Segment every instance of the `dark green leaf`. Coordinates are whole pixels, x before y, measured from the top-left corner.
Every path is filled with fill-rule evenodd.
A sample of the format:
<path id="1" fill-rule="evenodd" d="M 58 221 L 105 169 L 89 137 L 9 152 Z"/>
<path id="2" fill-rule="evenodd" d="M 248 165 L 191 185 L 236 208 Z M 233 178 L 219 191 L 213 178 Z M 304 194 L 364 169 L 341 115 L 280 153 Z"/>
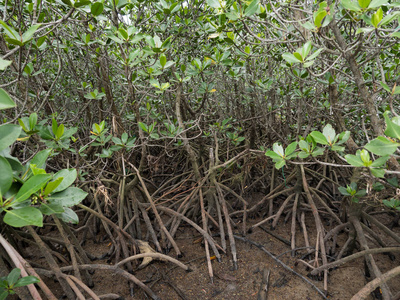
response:
<path id="1" fill-rule="evenodd" d="M 56 173 L 53 178 L 54 180 L 58 178 L 62 177 L 63 179 L 60 185 L 53 191 L 54 193 L 62 191 L 69 187 L 76 179 L 77 177 L 77 173 L 76 169 L 63 169 Z"/>
<path id="2" fill-rule="evenodd" d="M 15 142 L 19 136 L 22 128 L 20 126 L 11 124 L 5 124 L 0 126 L 0 151 L 6 148 Z"/>
<path id="3" fill-rule="evenodd" d="M 1 156 L 0 157 L 0 197 L 6 193 L 9 189 L 10 188 L 13 181 L 13 176 L 12 169 L 7 159 Z"/>
<path id="4" fill-rule="evenodd" d="M 357 167 L 364 167 L 364 163 L 359 156 L 349 154 L 345 156 L 346 161 L 351 165 Z"/>
<path id="5" fill-rule="evenodd" d="M 259 7 L 259 0 L 253 0 L 245 10 L 245 14 L 243 15 L 247 16 L 247 17 L 252 15 L 258 11 Z"/>
<path id="6" fill-rule="evenodd" d="M 71 209 L 69 208 L 65 208 L 65 210 L 63 213 L 55 215 L 66 223 L 78 224 L 79 223 L 79 219 L 75 212 Z"/>
<path id="7" fill-rule="evenodd" d="M 394 153 L 400 145 L 400 144 L 392 141 L 384 137 L 380 136 L 370 142 L 366 145 L 364 147 L 371 152 L 378 155 L 383 156 L 390 155 Z"/>
<path id="8" fill-rule="evenodd" d="M 25 286 L 30 284 L 34 284 L 40 282 L 40 281 L 37 277 L 33 276 L 25 276 L 18 280 L 18 282 L 14 285 L 15 289 L 17 287 Z"/>
<path id="9" fill-rule="evenodd" d="M 92 15 L 97 16 L 98 16 L 103 12 L 104 8 L 104 7 L 103 3 L 99 2 L 94 2 L 96 3 L 93 3 L 91 7 L 91 11 Z"/>
<path id="10" fill-rule="evenodd" d="M 58 203 L 53 203 L 49 204 L 45 203 L 42 203 L 39 209 L 45 215 L 50 215 L 64 212 L 64 207 Z"/>
<path id="11" fill-rule="evenodd" d="M 51 203 L 57 203 L 63 206 L 64 207 L 70 207 L 79 204 L 82 200 L 86 198 L 87 194 L 87 193 L 80 189 L 75 187 L 70 187 L 65 190 L 54 194 L 47 198 L 47 200 Z"/>
<path id="12" fill-rule="evenodd" d="M 314 131 L 310 133 L 311 137 L 316 141 L 314 142 L 320 143 L 318 144 L 328 145 L 328 142 L 325 136 L 321 132 L 317 131 Z"/>
<path id="13" fill-rule="evenodd" d="M 33 36 L 38 29 L 41 25 L 42 24 L 34 24 L 36 25 L 32 25 L 22 36 L 22 41 L 24 44 L 31 40 Z"/>
<path id="14" fill-rule="evenodd" d="M 51 175 L 49 174 L 37 174 L 39 175 L 35 175 L 29 179 L 23 184 L 16 197 L 16 202 L 21 202 L 29 198 L 32 194 L 36 192 L 43 187 L 44 187 L 47 182 L 51 179 Z"/>
<path id="15" fill-rule="evenodd" d="M 8 274 L 7 279 L 9 285 L 12 286 L 17 282 L 19 277 L 20 277 L 21 270 L 19 268 L 15 268 Z"/>
<path id="16" fill-rule="evenodd" d="M 5 60 L 0 57 L 0 70 L 2 71 L 6 69 L 6 68 L 12 64 L 12 61 L 8 60 Z M 0 107 L 2 103 L 1 100 L 1 96 L 0 98 Z M 15 104 L 14 105 L 15 107 Z"/>
<path id="17" fill-rule="evenodd" d="M 7 224 L 13 227 L 21 227 L 31 225 L 42 227 L 43 225 L 43 216 L 41 212 L 37 209 L 33 207 L 29 206 L 23 208 L 10 210 L 5 213 L 3 221 Z"/>
<path id="18" fill-rule="evenodd" d="M 374 175 L 376 177 L 380 178 L 384 178 L 385 172 L 385 170 L 384 169 L 380 169 L 370 168 L 372 175 Z"/>

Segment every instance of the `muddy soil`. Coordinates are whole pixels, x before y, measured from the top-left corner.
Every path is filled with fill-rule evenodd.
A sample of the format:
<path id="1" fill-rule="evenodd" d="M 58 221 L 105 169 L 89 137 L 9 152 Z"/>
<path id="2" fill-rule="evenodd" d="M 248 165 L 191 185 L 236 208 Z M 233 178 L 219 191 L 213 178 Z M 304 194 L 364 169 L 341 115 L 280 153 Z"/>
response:
<path id="1" fill-rule="evenodd" d="M 182 227 L 177 240 L 179 247 L 185 256 L 180 260 L 190 267 L 193 271 L 187 272 L 169 263 L 161 262 L 153 262 L 142 270 L 138 270 L 135 274 L 139 279 L 147 283 L 160 298 L 165 300 L 180 299 L 198 299 L 231 300 L 257 299 L 258 293 L 262 284 L 262 272 L 265 267 L 270 271 L 268 290 L 268 299 L 322 299 L 315 289 L 298 277 L 285 269 L 261 250 L 251 244 L 236 240 L 238 256 L 238 270 L 234 270 L 230 253 L 223 256 L 222 262 L 212 261 L 215 281 L 211 283 L 206 262 L 204 246 L 198 239 L 202 237 L 193 229 L 189 227 Z M 328 291 L 328 299 L 349 299 L 361 289 L 367 282 L 364 272 L 364 261 L 362 258 L 351 262 L 337 269 L 330 271 Z M 320 289 L 323 290 L 323 282 L 307 277 L 308 272 L 305 266 L 295 262 L 305 254 L 307 250 L 299 250 L 295 257 L 291 257 L 290 247 L 269 234 L 260 229 L 256 229 L 252 234 L 247 234 L 245 238 L 260 244 L 273 254 L 279 257 L 286 265 L 307 278 Z M 135 290 L 133 296 L 130 295 L 127 281 L 107 272 L 97 272 L 94 276 L 95 285 L 94 290 L 99 294 L 114 292 L 128 299 L 149 299 L 139 288 Z M 400 256 L 395 254 L 396 259 L 392 262 L 387 255 L 375 255 L 377 262 L 383 273 L 400 264 Z M 274 233 L 288 240 L 290 239 L 290 224 L 284 224 L 280 222 Z M 94 244 L 88 243 L 87 250 L 96 256 L 107 251 L 107 244 Z M 307 222 L 311 245 L 315 245 L 315 234 L 312 230 L 312 215 L 309 214 Z M 400 278 L 396 278 L 388 283 L 393 291 L 397 292 L 400 288 Z M 302 232 L 298 230 L 297 235 L 299 247 L 303 246 Z M 342 234 L 341 238 L 338 242 L 339 246 L 343 245 L 346 234 Z M 249 225 L 254 224 L 262 219 L 249 220 Z M 242 235 L 237 228 L 236 234 Z M 371 247 L 377 246 L 371 243 Z M 174 256 L 173 251 L 169 255 Z"/>
<path id="2" fill-rule="evenodd" d="M 236 300 L 257 299 L 260 288 L 266 287 L 262 282 L 263 269 L 270 270 L 267 296 L 267 300 L 282 299 L 302 299 L 313 300 L 322 298 L 311 285 L 292 273 L 285 269 L 269 256 L 257 247 L 236 239 L 236 244 L 238 256 L 238 269 L 234 271 L 229 245 L 229 240 L 227 240 L 228 249 L 227 254 L 222 256 L 222 262 L 212 261 L 214 276 L 212 284 L 209 277 L 202 236 L 191 227 L 183 224 L 178 231 L 176 238 L 177 243 L 184 255 L 180 260 L 191 268 L 192 272 L 186 272 L 169 262 L 153 261 L 143 269 L 134 271 L 134 275 L 145 283 L 163 300 L 187 299 L 228 300 Z M 322 291 L 324 282 L 306 276 L 309 272 L 303 264 L 298 263 L 298 259 L 305 255 L 308 250 L 302 249 L 297 251 L 295 257 L 291 256 L 290 246 L 284 243 L 258 227 L 250 234 L 243 235 L 242 224 L 238 221 L 238 227 L 234 229 L 234 234 L 262 245 L 285 264 L 309 280 Z M 328 298 L 339 300 L 349 299 L 361 289 L 368 281 L 365 275 L 364 261 L 362 257 L 329 272 Z M 126 299 L 141 300 L 150 298 L 140 289 L 136 286 L 132 296 L 127 280 L 111 272 L 103 271 L 96 271 L 93 275 L 94 286 L 93 290 L 99 295 L 110 293 L 115 293 Z M 378 265 L 383 273 L 400 264 L 400 257 L 399 253 L 394 253 L 395 261 L 383 254 L 374 255 Z M 108 252 L 111 244 L 108 240 L 98 243 L 88 240 L 85 246 L 86 251 L 98 257 Z M 284 223 L 284 215 L 280 220 L 277 227 L 273 232 L 284 239 L 290 240 L 290 222 Z M 311 247 L 315 246 L 316 232 L 312 214 L 309 211 L 306 215 L 306 223 Z M 297 224 L 296 247 L 305 247 L 303 233 Z M 400 290 L 400 278 L 396 277 L 389 282 L 389 286 L 395 294 Z M 60 288 L 56 282 L 48 279 L 47 283 L 56 296 L 62 296 Z M 376 228 L 372 227 L 389 246 L 396 244 L 384 235 Z M 347 238 L 347 233 L 341 233 L 337 242 L 339 250 Z M 389 227 L 391 220 L 386 214 L 382 214 L 378 219 Z M 253 219 L 248 219 L 247 228 L 263 219 L 258 217 Z M 46 264 L 43 258 L 35 257 L 33 261 L 40 264 Z M 105 259 L 94 263 L 113 264 Z M 323 220 L 326 230 L 330 230 L 329 222 Z M 270 223 L 265 223 L 263 227 L 270 230 Z M 394 231 L 400 235 L 400 229 L 395 226 Z M 171 251 L 168 255 L 176 258 L 175 252 Z M 370 247 L 380 247 L 370 241 Z M 215 237 L 216 241 L 220 242 L 219 237 Z M 368 300 L 375 299 L 371 295 Z"/>

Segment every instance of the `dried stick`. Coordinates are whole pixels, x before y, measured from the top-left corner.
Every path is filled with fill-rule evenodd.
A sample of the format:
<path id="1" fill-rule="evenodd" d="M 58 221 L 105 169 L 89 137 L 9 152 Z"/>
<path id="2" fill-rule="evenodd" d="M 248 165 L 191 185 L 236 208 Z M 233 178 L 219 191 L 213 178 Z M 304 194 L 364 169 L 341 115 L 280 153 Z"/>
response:
<path id="1" fill-rule="evenodd" d="M 137 285 L 141 288 L 154 300 L 161 300 L 155 293 L 140 280 L 133 275 L 128 272 L 117 267 L 103 264 L 85 264 L 83 265 L 79 265 L 79 269 L 86 270 L 107 270 L 115 273 L 127 279 Z M 56 272 L 43 269 L 36 269 L 38 273 L 40 273 L 48 277 L 52 277 L 52 275 Z M 68 266 L 66 267 L 62 267 L 59 269 L 63 272 L 67 272 L 73 270 L 72 266 Z"/>
<path id="2" fill-rule="evenodd" d="M 339 260 L 337 260 L 333 262 L 326 265 L 323 265 L 319 267 L 314 269 L 311 273 L 311 275 L 315 275 L 322 271 L 326 269 L 331 269 L 335 267 L 337 267 L 353 260 L 363 256 L 371 254 L 375 254 L 389 252 L 400 252 L 400 247 L 389 247 L 385 248 L 381 248 L 367 249 L 348 256 Z"/>
<path id="3" fill-rule="evenodd" d="M 373 290 L 374 291 L 377 287 L 381 286 L 394 277 L 400 275 L 400 266 L 399 266 L 395 268 L 394 268 L 378 277 L 371 281 L 366 285 L 355 295 L 350 299 L 353 300 L 363 300 L 367 298 Z"/>
<path id="4" fill-rule="evenodd" d="M 295 256 L 295 252 L 294 250 L 296 247 L 295 239 L 296 237 L 296 221 L 297 209 L 299 197 L 300 194 L 298 193 L 295 194 L 295 199 L 292 211 L 292 215 L 291 234 L 291 247 L 292 251 L 291 255 L 294 257 Z"/>
<path id="5" fill-rule="evenodd" d="M 208 241 L 205 239 L 204 239 L 206 255 L 207 264 L 208 268 L 209 275 L 211 283 L 213 283 L 213 270 L 211 262 L 209 247 Z M 201 189 L 199 191 L 200 202 L 201 210 L 202 223 L 203 225 L 203 230 L 207 232 L 207 220 L 205 214 L 204 200 L 203 197 Z"/>
<path id="6" fill-rule="evenodd" d="M 148 232 L 149 230 L 150 235 L 152 238 L 153 242 L 156 247 L 157 251 L 162 252 L 162 249 L 158 240 L 157 237 L 147 213 L 146 209 L 140 206 L 140 210 L 142 211 L 142 215 L 146 225 Z"/>
<path id="7" fill-rule="evenodd" d="M 327 264 L 327 259 L 325 246 L 324 239 L 324 229 L 318 213 L 317 207 L 316 207 L 311 195 L 307 182 L 303 165 L 300 165 L 300 167 L 303 183 L 303 188 L 305 192 L 314 217 L 317 231 L 317 236 L 320 240 L 320 244 L 322 260 L 323 264 Z M 328 277 L 328 271 L 324 269 L 324 289 L 326 293 L 327 291 Z"/>
<path id="8" fill-rule="evenodd" d="M 385 233 L 393 239 L 398 243 L 400 243 L 400 236 L 396 234 L 388 228 L 383 224 L 376 219 L 365 212 L 361 212 L 362 217 L 366 218 L 369 221 L 375 225 Z"/>
<path id="9" fill-rule="evenodd" d="M 134 260 L 139 259 L 146 257 L 150 257 L 155 258 L 162 260 L 166 260 L 171 262 L 175 264 L 179 267 L 188 272 L 192 271 L 190 268 L 179 261 L 169 256 L 159 253 L 152 253 L 148 252 L 150 253 L 143 253 L 128 257 L 123 260 L 120 261 L 114 265 L 116 267 L 120 267 L 125 264 L 129 262 Z"/>
<path id="10" fill-rule="evenodd" d="M 76 254 L 73 246 L 70 242 L 66 234 L 60 221 L 57 216 L 53 213 L 52 217 L 56 225 L 68 251 L 70 256 L 72 265 L 74 269 L 74 273 L 77 278 L 81 280 L 81 278 L 79 270 L 77 266 L 78 264 Z"/>
<path id="11" fill-rule="evenodd" d="M 221 261 L 221 257 L 216 247 L 216 243 L 213 238 L 209 235 L 207 231 L 205 231 L 199 226 L 191 220 L 183 215 L 169 208 L 161 206 L 158 206 L 158 209 L 164 211 L 168 214 L 176 216 L 180 218 L 189 224 L 205 237 L 205 239 L 207 239 L 216 257 L 219 262 Z M 150 207 L 150 203 L 141 203 L 140 205 L 144 206 L 145 207 Z"/>
<path id="12" fill-rule="evenodd" d="M 365 250 L 369 250 L 369 247 L 363 231 L 362 228 L 361 224 L 357 216 L 350 216 L 349 220 L 352 224 L 357 233 L 357 237 L 359 242 L 360 242 L 361 247 Z M 372 255 L 373 254 L 367 254 L 365 257 L 367 264 L 368 267 L 373 274 L 374 278 L 378 278 L 382 276 L 382 274 L 376 264 L 375 260 Z M 392 295 L 389 288 L 386 283 L 383 283 L 381 287 L 383 300 L 390 300 Z"/>
<path id="13" fill-rule="evenodd" d="M 85 291 L 95 300 L 100 300 L 100 298 L 86 285 L 80 280 L 74 276 L 70 275 L 65 276 L 69 278 L 77 284 Z"/>
<path id="14" fill-rule="evenodd" d="M 274 228 L 275 228 L 280 217 L 283 212 L 283 211 L 288 203 L 297 193 L 293 193 L 288 196 L 280 207 L 272 223 L 271 227 Z"/>
<path id="15" fill-rule="evenodd" d="M 147 199 L 149 202 L 161 229 L 165 234 L 169 241 L 173 247 L 178 257 L 181 256 L 181 252 L 175 241 L 169 232 L 166 228 L 159 214 L 150 194 L 149 193 L 145 184 L 138 170 L 134 165 L 129 162 L 128 163 L 135 171 L 138 177 L 143 189 Z"/>
<path id="16" fill-rule="evenodd" d="M 222 208 L 222 211 L 224 215 L 226 223 L 228 235 L 230 243 L 231 251 L 233 258 L 233 265 L 235 270 L 239 269 L 238 268 L 237 259 L 237 254 L 235 241 L 233 235 L 230 219 L 226 203 L 223 194 L 219 185 L 216 185 L 217 192 L 219 196 L 219 200 L 221 204 Z"/>
<path id="17" fill-rule="evenodd" d="M 85 298 L 79 289 L 75 284 L 70 278 L 69 276 L 65 276 L 63 273 L 64 280 L 65 279 L 74 292 L 78 300 L 85 300 Z"/>
<path id="18" fill-rule="evenodd" d="M 303 210 L 301 213 L 300 221 L 301 219 L 301 224 L 303 232 L 305 242 L 305 246 L 308 248 L 311 248 L 310 245 L 308 237 L 308 234 L 305 222 L 305 214 Z M 311 251 L 312 250 L 307 251 L 310 253 Z"/>

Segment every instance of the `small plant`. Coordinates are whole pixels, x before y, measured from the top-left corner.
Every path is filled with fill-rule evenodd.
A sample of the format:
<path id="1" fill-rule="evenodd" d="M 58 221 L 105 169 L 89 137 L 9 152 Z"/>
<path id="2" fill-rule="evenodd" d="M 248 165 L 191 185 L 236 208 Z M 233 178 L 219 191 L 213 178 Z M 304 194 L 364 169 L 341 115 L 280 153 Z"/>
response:
<path id="1" fill-rule="evenodd" d="M 20 278 L 19 279 L 21 271 L 19 268 L 15 268 L 5 277 L 0 277 L 0 300 L 2 300 L 6 299 L 8 295 L 12 295 L 15 294 L 14 288 L 15 290 L 15 288 L 37 283 L 41 280 L 33 276 L 27 276 Z"/>
<path id="2" fill-rule="evenodd" d="M 34 276 L 27 276 L 20 278 L 19 277 L 21 274 L 21 270 L 17 268 L 15 268 L 8 274 L 9 275 L 4 277 L 0 277 L 0 300 L 2 300 L 6 299 L 8 295 L 13 295 L 15 294 L 14 289 L 18 287 L 25 286 L 31 284 L 38 283 L 40 280 Z"/>
<path id="3" fill-rule="evenodd" d="M 338 188 L 340 193 L 345 196 L 350 197 L 351 201 L 355 203 L 358 203 L 361 197 L 362 197 L 366 195 L 366 191 L 365 189 L 357 190 L 357 183 L 353 182 L 352 183 L 345 188 L 346 187 L 340 187 Z"/>

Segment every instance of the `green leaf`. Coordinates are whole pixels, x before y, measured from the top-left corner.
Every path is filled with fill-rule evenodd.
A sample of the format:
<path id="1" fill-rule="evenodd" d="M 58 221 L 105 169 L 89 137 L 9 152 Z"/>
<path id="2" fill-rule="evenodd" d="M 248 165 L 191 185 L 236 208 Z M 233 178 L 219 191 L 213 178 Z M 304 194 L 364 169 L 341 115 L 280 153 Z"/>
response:
<path id="1" fill-rule="evenodd" d="M 37 24 L 30 26 L 30 27 L 22 36 L 22 41 L 24 44 L 31 40 L 33 36 L 41 25 L 42 24 Z"/>
<path id="2" fill-rule="evenodd" d="M 41 212 L 37 209 L 33 207 L 30 206 L 18 209 L 9 210 L 5 213 L 3 221 L 7 224 L 13 227 L 22 227 L 30 225 L 41 227 L 43 226 L 43 216 Z"/>
<path id="3" fill-rule="evenodd" d="M 103 3 L 99 2 L 96 2 L 92 4 L 91 8 L 91 12 L 93 16 L 98 16 L 103 12 L 104 8 L 104 7 Z"/>
<path id="4" fill-rule="evenodd" d="M 20 36 L 16 30 L 15 30 L 11 27 L 7 25 L 4 21 L 0 20 L 0 24 L 1 26 L 4 30 L 7 36 L 11 39 L 19 40 L 20 38 Z"/>
<path id="5" fill-rule="evenodd" d="M 253 0 L 245 10 L 245 14 L 243 14 L 247 17 L 252 15 L 258 11 L 259 5 L 259 0 Z"/>
<path id="6" fill-rule="evenodd" d="M 360 155 L 360 157 L 364 164 L 365 166 L 365 164 L 370 162 L 370 157 L 369 152 L 364 149 L 362 150 L 359 152 L 358 152 Z"/>
<path id="7" fill-rule="evenodd" d="M 6 68 L 12 64 L 12 61 L 6 60 L 4 60 L 4 59 L 0 57 L 0 70 L 2 71 L 6 69 Z M 1 106 L 1 101 L 0 104 Z M 14 105 L 15 107 L 15 104 Z"/>
<path id="8" fill-rule="evenodd" d="M 374 30 L 374 28 L 370 27 L 372 28 L 358 28 L 356 32 L 356 35 L 362 33 L 368 33 Z"/>
<path id="9" fill-rule="evenodd" d="M 292 63 L 299 63 L 303 60 L 300 60 L 293 55 L 294 54 L 288 53 L 284 53 L 283 55 L 282 53 L 283 60 L 284 58 L 287 62 Z"/>
<path id="10" fill-rule="evenodd" d="M 19 136 L 22 128 L 20 126 L 11 124 L 5 124 L 0 126 L 0 151 L 6 148 L 15 142 Z"/>
<path id="11" fill-rule="evenodd" d="M 373 176 L 374 175 L 376 177 L 380 178 L 384 178 L 385 172 L 385 170 L 383 169 L 378 169 L 370 168 L 370 170 Z"/>
<path id="12" fill-rule="evenodd" d="M 220 8 L 221 6 L 219 0 L 207 0 L 208 5 L 211 7 L 216 8 Z"/>
<path id="13" fill-rule="evenodd" d="M 324 51 L 324 50 L 325 49 L 321 48 L 319 49 L 309 56 L 306 60 L 307 61 L 314 60 L 320 53 Z"/>
<path id="14" fill-rule="evenodd" d="M 319 12 L 316 16 L 314 20 L 314 22 L 315 26 L 319 28 L 320 26 L 321 28 L 322 22 L 322 21 L 325 17 L 327 15 L 327 11 L 325 10 L 323 10 Z"/>
<path id="15" fill-rule="evenodd" d="M 275 163 L 275 167 L 276 169 L 280 169 L 284 166 L 286 165 L 286 161 L 283 159 L 281 159 L 281 160 Z"/>
<path id="16" fill-rule="evenodd" d="M 372 23 L 375 28 L 378 28 L 378 25 L 381 20 L 382 20 L 383 16 L 383 12 L 381 8 L 379 8 L 376 13 L 373 14 L 371 20 Z"/>
<path id="17" fill-rule="evenodd" d="M 303 62 L 304 58 L 303 57 L 300 53 L 296 52 L 294 52 L 293 55 L 295 58 L 301 62 Z"/>
<path id="18" fill-rule="evenodd" d="M 399 10 L 391 14 L 386 15 L 380 23 L 380 26 L 383 26 L 389 23 L 397 18 L 400 14 Z"/>
<path id="19" fill-rule="evenodd" d="M 400 126 L 393 122 L 392 122 L 388 116 L 389 112 L 387 110 L 384 114 L 384 116 L 387 127 L 384 133 L 388 136 L 393 138 L 400 139 Z"/>
<path id="20" fill-rule="evenodd" d="M 349 154 L 345 156 L 346 161 L 351 165 L 357 167 L 364 167 L 364 163 L 359 156 Z"/>
<path id="21" fill-rule="evenodd" d="M 15 103 L 6 92 L 4 89 L 0 88 L 0 110 L 2 110 L 15 107 L 16 105 Z M 0 147 L 1 149 L 1 145 Z"/>
<path id="22" fill-rule="evenodd" d="M 320 143 L 318 144 L 328 145 L 328 142 L 325 136 L 325 135 L 318 131 L 314 131 L 310 133 L 311 137 L 316 141 L 314 142 Z"/>
<path id="23" fill-rule="evenodd" d="M 21 202 L 29 198 L 32 194 L 36 192 L 43 187 L 44 187 L 47 182 L 51 179 L 51 175 L 49 174 L 37 174 L 39 175 L 35 175 L 26 181 L 22 186 L 18 192 L 16 198 L 15 202 Z"/>
<path id="24" fill-rule="evenodd" d="M 64 131 L 65 129 L 63 124 L 60 125 L 60 127 L 59 125 L 55 134 L 56 139 L 60 140 L 62 137 L 64 133 Z"/>
<path id="25" fill-rule="evenodd" d="M 52 150 L 53 149 L 48 148 L 41 151 L 39 151 L 29 163 L 27 166 L 29 169 L 29 165 L 32 164 L 36 165 L 39 168 L 44 168 L 45 166 L 46 161 Z M 29 170 L 26 176 L 28 178 L 33 173 L 31 172 L 33 171 Z"/>
<path id="26" fill-rule="evenodd" d="M 300 140 L 299 143 L 299 148 L 305 151 L 309 151 L 309 144 L 308 142 L 304 140 Z"/>
<path id="27" fill-rule="evenodd" d="M 371 0 L 358 0 L 358 5 L 359 3 L 360 7 L 364 9 L 364 8 L 368 8 L 369 4 L 370 4 Z"/>
<path id="28" fill-rule="evenodd" d="M 167 60 L 167 59 L 165 55 L 163 53 L 160 57 L 160 63 L 163 68 L 166 64 Z"/>
<path id="29" fill-rule="evenodd" d="M 29 117 L 29 128 L 32 132 L 33 131 L 37 123 L 37 115 L 36 113 L 32 113 Z"/>
<path id="30" fill-rule="evenodd" d="M 49 203 L 51 204 L 46 203 L 42 203 L 39 209 L 44 215 L 50 215 L 64 212 L 64 207 L 58 203 Z"/>
<path id="31" fill-rule="evenodd" d="M 58 178 L 52 181 L 47 184 L 45 189 L 44 191 L 44 195 L 46 196 L 53 192 L 60 184 L 62 182 L 63 178 L 61 177 Z"/>
<path id="32" fill-rule="evenodd" d="M 273 151 L 269 150 L 271 151 L 268 151 L 264 154 L 267 156 L 275 160 L 279 160 L 283 158 L 278 154 Z"/>
<path id="33" fill-rule="evenodd" d="M 392 141 L 384 137 L 380 136 L 370 142 L 366 145 L 365 144 L 364 148 L 373 153 L 377 155 L 384 156 L 393 154 L 397 149 L 400 145 L 400 144 Z"/>
<path id="34" fill-rule="evenodd" d="M 351 1 L 352 0 L 343 0 L 340 2 L 343 7 L 348 10 L 355 11 L 357 12 L 361 10 L 361 8 L 359 4 Z"/>
<path id="35" fill-rule="evenodd" d="M 141 122 L 138 122 L 138 124 L 142 130 L 148 133 L 149 129 L 148 131 L 148 126 L 145 124 Z"/>
<path id="36" fill-rule="evenodd" d="M 317 27 L 312 23 L 308 21 L 304 23 L 300 23 L 300 25 L 307 29 L 311 31 L 315 31 L 313 32 L 317 31 Z"/>
<path id="37" fill-rule="evenodd" d="M 13 181 L 13 176 L 12 169 L 7 159 L 0 155 L 0 197 L 6 193 L 9 189 L 10 188 Z"/>
<path id="38" fill-rule="evenodd" d="M 91 3 L 90 0 L 79 0 L 74 3 L 74 7 L 77 8 L 87 5 Z"/>
<path id="39" fill-rule="evenodd" d="M 33 276 L 25 276 L 18 280 L 18 281 L 14 286 L 14 288 L 19 287 L 25 286 L 30 284 L 34 284 L 40 282 L 40 281 L 37 277 Z"/>
<path id="40" fill-rule="evenodd" d="M 345 149 L 345 147 L 341 146 L 339 146 L 335 144 L 336 145 L 331 146 L 331 150 L 334 151 L 344 151 Z"/>
<path id="41" fill-rule="evenodd" d="M 302 48 L 301 55 L 303 59 L 307 57 L 307 56 L 311 50 L 312 46 L 311 41 L 309 41 L 305 43 Z"/>
<path id="42" fill-rule="evenodd" d="M 7 290 L 3 291 L 0 290 L 0 300 L 4 300 L 7 299 L 7 298 L 9 294 Z"/>
<path id="43" fill-rule="evenodd" d="M 66 223 L 78 224 L 79 223 L 79 219 L 75 212 L 71 209 L 66 207 L 64 212 L 60 214 L 57 214 L 55 215 Z"/>
<path id="44" fill-rule="evenodd" d="M 349 194 L 346 188 L 341 186 L 342 187 L 338 187 L 339 192 L 343 195 L 346 196 L 351 196 L 350 192 Z"/>
<path id="45" fill-rule="evenodd" d="M 8 274 L 7 279 L 9 285 L 12 286 L 17 282 L 19 277 L 20 277 L 21 270 L 19 268 L 15 268 Z"/>
<path id="46" fill-rule="evenodd" d="M 297 146 L 297 142 L 291 142 L 293 143 L 289 144 L 285 150 L 285 156 L 289 156 L 291 154 L 295 151 Z"/>
<path id="47" fill-rule="evenodd" d="M 235 21 L 239 19 L 240 18 L 240 14 L 239 16 L 238 12 L 234 11 L 229 11 L 231 12 L 226 13 L 226 15 L 231 21 Z"/>
<path id="48" fill-rule="evenodd" d="M 371 167 L 380 167 L 385 164 L 386 164 L 386 163 L 389 158 L 389 156 L 383 156 L 379 158 L 372 162 Z"/>
<path id="49" fill-rule="evenodd" d="M 72 8 L 73 6 L 73 2 L 72 4 L 71 0 L 61 0 L 63 3 Z"/>
<path id="50" fill-rule="evenodd" d="M 380 84 L 387 92 L 391 93 L 392 92 L 388 85 L 381 81 Z"/>
<path id="51" fill-rule="evenodd" d="M 76 169 L 62 169 L 54 175 L 53 180 L 60 178 L 63 178 L 62 182 L 54 189 L 54 193 L 62 191 L 69 187 L 76 179 L 77 177 L 77 173 Z"/>
<path id="52" fill-rule="evenodd" d="M 87 194 L 86 192 L 78 188 L 74 187 L 70 187 L 65 190 L 57 193 L 53 194 L 49 197 L 47 199 L 49 203 L 57 203 L 63 206 L 64 207 L 70 207 L 79 204 L 82 200 L 86 198 Z"/>
<path id="53" fill-rule="evenodd" d="M 370 8 L 382 7 L 380 6 L 384 5 L 388 3 L 388 0 L 372 0 L 368 6 L 368 8 L 372 9 Z"/>

